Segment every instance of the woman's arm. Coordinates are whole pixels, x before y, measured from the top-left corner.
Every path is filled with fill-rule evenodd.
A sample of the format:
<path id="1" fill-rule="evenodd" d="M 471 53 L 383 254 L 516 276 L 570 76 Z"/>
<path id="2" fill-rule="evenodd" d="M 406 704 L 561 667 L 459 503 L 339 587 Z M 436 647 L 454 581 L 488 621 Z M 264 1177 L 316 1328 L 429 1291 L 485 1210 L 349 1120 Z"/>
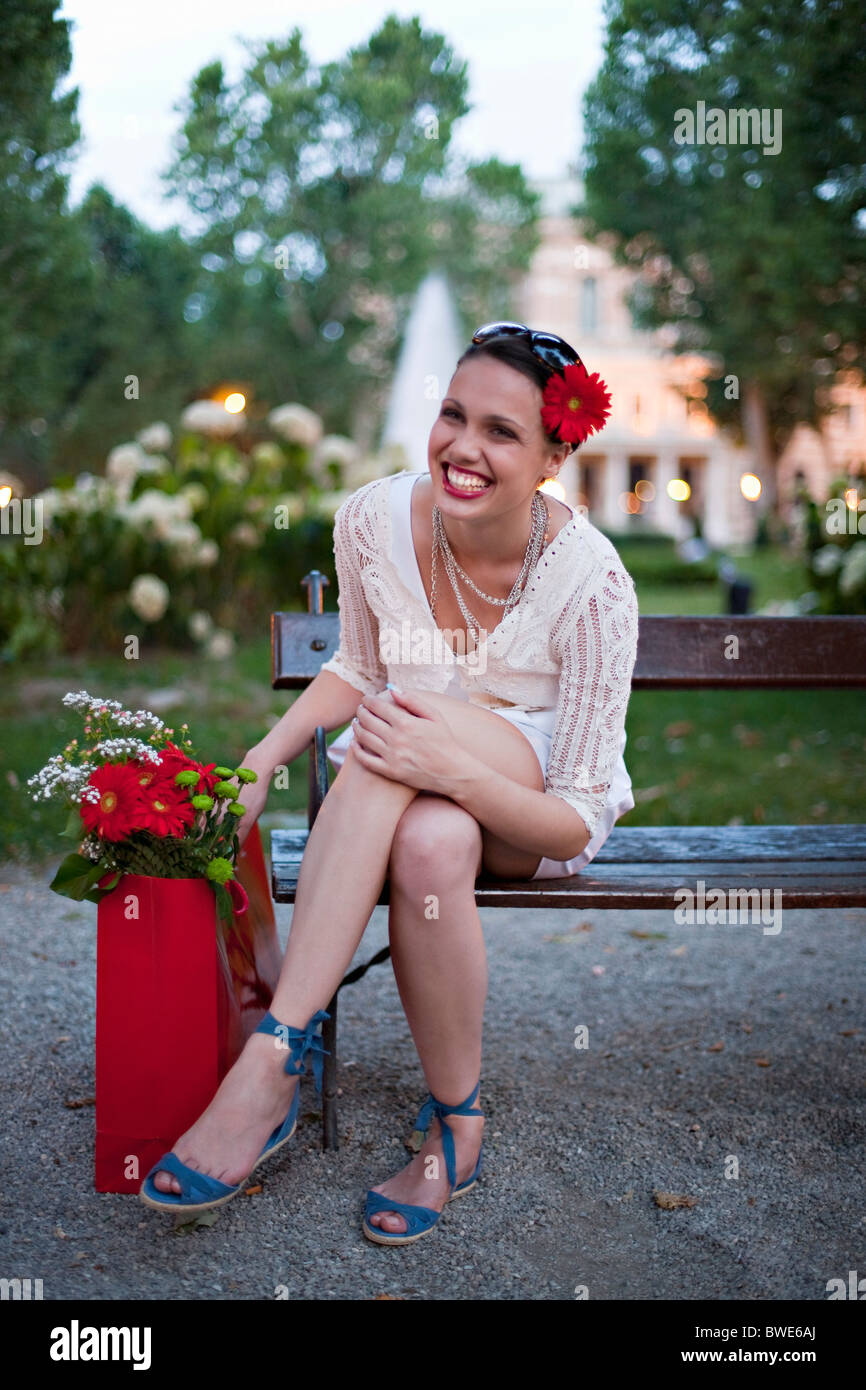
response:
<path id="1" fill-rule="evenodd" d="M 311 683 L 297 698 L 275 726 L 245 754 L 241 764 L 257 773 L 257 782 L 243 785 L 241 803 L 247 810 L 238 823 L 239 843 L 243 844 L 253 825 L 264 810 L 274 773 L 278 768 L 286 767 L 298 757 L 308 745 L 317 726 L 322 725 L 327 732 L 347 723 L 354 713 L 363 693 L 330 671 L 320 671 Z"/>
<path id="2" fill-rule="evenodd" d="M 322 670 L 296 699 L 279 721 L 248 753 L 246 764 L 270 777 L 278 767 L 290 765 L 309 745 L 316 727 L 320 725 L 329 732 L 347 723 L 354 715 L 363 693 L 329 670 Z"/>
<path id="3" fill-rule="evenodd" d="M 362 563 L 371 542 L 365 532 L 367 484 L 346 500 L 335 514 L 333 545 L 338 583 L 338 608 L 340 616 L 340 647 L 277 723 L 246 755 L 242 763 L 258 773 L 258 782 L 244 786 L 242 803 L 249 809 L 239 823 L 239 838 L 242 843 L 264 806 L 275 769 L 291 764 L 307 748 L 317 725 L 329 732 L 349 722 L 364 694 L 383 689 L 388 676 L 378 654 L 378 622 L 368 605 L 360 578 Z"/>
<path id="4" fill-rule="evenodd" d="M 492 833 L 517 848 L 540 856 L 563 861 L 577 857 L 589 843 L 590 833 L 581 816 L 567 803 L 554 795 L 528 788 L 463 752 L 461 756 L 461 769 L 446 793 Z"/>
<path id="5" fill-rule="evenodd" d="M 612 777 L 619 757 L 637 648 L 638 628 L 638 603 L 632 579 L 617 557 L 605 561 L 587 589 L 576 594 L 566 606 L 551 635 L 551 645 L 560 660 L 560 684 L 556 719 L 545 778 L 547 793 L 565 802 L 582 818 L 592 838 L 604 810 Z"/>
<path id="6" fill-rule="evenodd" d="M 592 837 L 602 813 L 619 753 L 637 648 L 638 608 L 633 582 L 620 562 L 605 564 L 589 589 L 567 605 L 551 638 L 561 663 L 559 696 L 544 793 L 533 791 L 469 759 L 462 775 L 458 775 L 450 795 L 493 833 L 522 849 L 561 861 L 578 857 Z"/>

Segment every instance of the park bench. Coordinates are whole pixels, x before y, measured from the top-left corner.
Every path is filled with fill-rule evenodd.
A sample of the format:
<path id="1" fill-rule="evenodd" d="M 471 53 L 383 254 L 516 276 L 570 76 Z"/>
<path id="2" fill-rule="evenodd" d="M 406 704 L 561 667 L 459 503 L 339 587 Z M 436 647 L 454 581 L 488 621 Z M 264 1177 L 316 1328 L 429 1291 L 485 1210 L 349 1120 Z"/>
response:
<path id="1" fill-rule="evenodd" d="M 866 827 L 859 825 L 793 826 L 729 826 L 615 827 L 597 856 L 579 873 L 564 879 L 513 881 L 480 875 L 475 884 L 478 907 L 561 909 L 675 909 L 677 890 L 704 881 L 706 893 L 767 886 L 780 890 L 785 908 L 846 908 L 866 905 Z M 632 689 L 709 689 L 866 687 L 866 616 L 774 617 L 726 616 L 641 616 Z M 307 589 L 308 612 L 277 612 L 271 619 L 272 683 L 275 689 L 304 688 L 339 646 L 339 613 L 323 611 L 324 574 L 314 569 L 301 581 Z M 309 828 L 271 831 L 272 892 L 276 902 L 292 903 Z M 337 1148 L 337 993 L 326 1007 L 331 1019 L 324 1025 L 323 1140 L 324 1148 Z M 310 744 L 308 826 L 313 824 L 329 785 L 325 732 L 320 725 Z M 389 956 L 388 947 L 346 974 L 338 989 L 353 983 Z M 386 878 L 378 903 L 389 903 L 389 886 Z"/>

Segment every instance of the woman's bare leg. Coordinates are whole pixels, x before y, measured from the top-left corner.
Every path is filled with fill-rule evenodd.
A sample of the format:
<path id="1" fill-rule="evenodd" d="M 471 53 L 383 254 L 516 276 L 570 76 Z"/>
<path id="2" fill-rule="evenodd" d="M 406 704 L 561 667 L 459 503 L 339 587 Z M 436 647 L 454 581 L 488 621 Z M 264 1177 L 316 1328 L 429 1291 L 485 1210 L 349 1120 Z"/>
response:
<path id="1" fill-rule="evenodd" d="M 539 858 L 505 845 L 484 831 L 470 814 L 448 798 L 424 794 L 415 799 L 402 815 L 393 840 L 389 868 L 390 894 L 389 924 L 392 961 L 400 995 L 431 1093 L 446 1104 L 457 1105 L 469 1097 L 480 1077 L 483 1011 L 487 987 L 487 962 L 480 917 L 475 901 L 474 882 L 481 870 L 520 878 L 532 876 Z M 435 1121 L 418 1155 L 400 1173 L 373 1189 L 400 1202 L 440 1209 L 450 1195 L 439 1122 Z M 473 752 L 482 739 L 486 760 L 534 789 L 543 790 L 543 775 L 529 742 L 497 715 L 493 726 L 473 720 Z M 477 1162 L 484 1123 L 483 1118 L 457 1116 L 448 1121 L 454 1136 L 458 1184 L 468 1179 Z M 406 1219 L 395 1212 L 374 1213 L 371 1224 L 391 1233 L 405 1233 Z M 460 711 L 453 711 L 452 729 L 460 723 Z"/>
<path id="2" fill-rule="evenodd" d="M 304 1028 L 313 1014 L 330 1000 L 358 946 L 384 882 L 394 832 L 405 809 L 418 794 L 417 790 L 364 768 L 350 750 L 315 819 L 302 860 L 288 946 L 271 1007 L 274 1017 L 291 1027 Z M 202 1116 L 176 1143 L 173 1150 L 185 1165 L 234 1185 L 250 1171 L 271 1132 L 285 1119 L 298 1078 L 285 1075 L 286 1052 L 272 1035 L 253 1034 Z M 180 1192 L 178 1180 L 165 1171 L 153 1178 L 158 1190 Z"/>
<path id="3" fill-rule="evenodd" d="M 343 765 L 319 811 L 302 860 L 289 943 L 270 1012 L 281 1022 L 301 1029 L 317 1010 L 326 1006 L 354 954 L 381 891 L 397 826 L 407 808 L 420 793 L 415 789 L 364 768 L 349 749 Z M 173 1150 L 184 1164 L 234 1185 L 248 1173 L 271 1132 L 284 1120 L 298 1079 L 284 1075 L 285 1052 L 270 1035 L 254 1034 L 201 1117 L 176 1143 Z M 514 756 L 530 757 L 540 789 L 543 785 L 540 769 L 528 741 L 511 724 L 489 712 L 446 696 L 427 696 L 442 701 L 455 737 L 483 761 L 515 778 Z M 179 1185 L 172 1175 L 161 1171 L 153 1180 L 158 1190 L 179 1192 Z M 490 840 L 500 851 L 509 847 Z"/>

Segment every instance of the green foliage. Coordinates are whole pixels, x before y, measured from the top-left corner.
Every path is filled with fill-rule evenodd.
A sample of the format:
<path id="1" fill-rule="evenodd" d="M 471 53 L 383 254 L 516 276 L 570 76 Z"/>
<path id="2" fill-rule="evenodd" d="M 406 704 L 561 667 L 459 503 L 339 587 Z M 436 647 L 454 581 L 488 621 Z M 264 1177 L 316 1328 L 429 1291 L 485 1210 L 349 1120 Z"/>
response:
<path id="1" fill-rule="evenodd" d="M 0 195 L 0 371 L 4 459 L 13 465 L 32 448 L 33 435 L 25 449 L 23 424 L 60 406 L 71 384 L 72 368 L 57 349 L 55 338 L 64 303 L 75 313 L 85 284 L 77 226 L 65 216 L 69 160 L 81 136 L 76 118 L 77 88 L 58 98 L 54 90 L 66 79 L 71 61 L 68 19 L 54 18 L 55 0 L 6 0 L 0 26 Z"/>
<path id="2" fill-rule="evenodd" d="M 390 15 L 366 43 L 318 69 L 311 65 L 297 27 L 286 40 L 247 45 L 251 60 L 238 83 L 229 86 L 219 61 L 201 70 L 191 84 L 172 166 L 165 175 L 168 190 L 188 203 L 200 228 L 194 246 L 202 264 L 194 300 L 198 359 L 210 379 L 255 379 L 259 394 L 272 401 L 283 394 L 288 371 L 294 395 L 331 419 L 335 428 L 370 438 L 386 401 L 387 385 L 412 297 L 427 270 L 444 265 L 458 289 L 467 324 L 487 311 L 507 312 L 515 273 L 526 266 L 532 248 L 536 204 L 518 168 L 494 160 L 459 168 L 448 156 L 453 127 L 466 111 L 467 69 L 441 35 L 423 30 L 417 18 L 404 21 Z"/>
<path id="3" fill-rule="evenodd" d="M 864 495 L 862 483 L 859 491 L 848 487 L 845 480 L 839 478 L 832 488 L 828 497 L 820 507 L 804 492 L 800 496 L 797 529 L 810 576 L 811 587 L 818 594 L 818 611 L 829 614 L 866 614 L 866 511 L 857 507 Z"/>
<path id="4" fill-rule="evenodd" d="M 97 183 L 67 219 L 77 234 L 85 293 L 74 315 L 62 314 L 55 349 L 68 368 L 62 415 L 56 422 L 56 455 L 67 472 L 91 467 L 109 444 L 128 437 L 152 421 L 157 399 L 161 417 L 176 418 L 200 376 L 191 326 L 184 321 L 182 309 L 195 284 L 199 260 L 174 229 L 155 233 L 113 199 L 106 189 Z"/>
<path id="5" fill-rule="evenodd" d="M 286 395 L 308 403 L 367 447 L 374 441 L 387 401 L 388 384 L 412 297 L 427 271 L 440 267 L 452 278 L 467 328 L 482 318 L 512 313 L 512 286 L 534 248 L 536 205 L 519 168 L 493 159 L 474 165 L 457 160 L 450 151 L 453 128 L 467 111 L 467 68 L 442 35 L 423 29 L 419 20 L 387 17 L 367 41 L 319 69 L 309 61 L 298 28 L 285 39 L 248 45 L 249 63 L 237 82 L 230 85 L 218 60 L 196 72 L 182 106 L 174 156 L 164 176 L 167 191 L 183 199 L 193 217 L 188 227 L 157 232 L 146 227 L 97 183 L 74 211 L 68 208 L 66 163 L 78 139 L 77 90 L 56 98 L 55 89 L 70 68 L 68 21 L 53 19 L 53 0 L 8 0 L 0 38 L 0 379 L 3 460 L 36 489 L 62 473 L 90 471 L 106 446 L 131 437 L 155 415 L 173 421 L 184 404 L 228 384 L 244 387 L 254 427 Z M 35 593 L 15 651 L 49 643 L 50 622 L 40 610 L 46 598 Z"/>
<path id="6" fill-rule="evenodd" d="M 107 867 L 103 862 L 96 863 L 91 859 L 74 852 L 66 856 L 61 862 L 50 885 L 51 890 L 77 901 L 87 900 L 98 902 L 105 890 L 97 888 L 100 879 L 105 878 Z"/>
<path id="7" fill-rule="evenodd" d="M 328 437 L 349 451 L 343 463 L 327 463 L 310 449 L 289 441 L 231 442 L 185 433 L 178 440 L 174 458 L 148 454 L 136 443 L 124 445 L 110 455 L 105 478 L 86 474 L 43 492 L 34 501 L 43 516 L 44 536 L 38 545 L 11 534 L 0 539 L 0 661 L 15 662 L 26 656 L 79 651 L 123 651 L 126 637 L 137 636 L 141 645 L 156 642 L 215 656 L 232 652 L 235 634 L 268 621 L 269 612 L 301 602 L 301 579 L 310 569 L 333 571 L 333 513 L 346 495 L 370 477 L 386 472 L 389 459 L 352 457 L 352 442 Z M 136 591 L 143 585 L 157 596 L 149 603 Z M 346 488 L 334 491 L 334 475 Z"/>
<path id="8" fill-rule="evenodd" d="M 706 403 L 721 421 L 737 426 L 749 395 L 756 414 L 744 424 L 778 453 L 798 420 L 814 422 L 830 407 L 826 389 L 836 371 L 866 365 L 862 324 L 866 245 L 861 218 L 866 182 L 863 69 L 866 58 L 866 33 L 859 8 L 850 3 L 740 0 L 735 5 L 697 0 L 610 0 L 604 66 L 586 95 L 586 215 L 592 230 L 612 233 L 618 260 L 643 274 L 631 301 L 638 321 L 644 327 L 673 324 L 678 350 L 704 349 L 717 360 Z M 699 100 L 709 108 L 781 111 L 782 143 L 779 154 L 763 154 L 763 144 L 679 144 L 674 139 L 677 112 L 696 109 Z M 724 378 L 731 373 L 739 379 L 739 393 L 726 395 Z"/>
<path id="9" fill-rule="evenodd" d="M 467 169 L 458 194 L 443 198 L 436 228 L 440 253 L 448 269 L 467 342 L 479 323 L 513 317 L 515 291 L 521 276 L 527 269 L 540 240 L 537 228 L 541 196 L 528 190 L 520 168 L 494 159 Z"/>

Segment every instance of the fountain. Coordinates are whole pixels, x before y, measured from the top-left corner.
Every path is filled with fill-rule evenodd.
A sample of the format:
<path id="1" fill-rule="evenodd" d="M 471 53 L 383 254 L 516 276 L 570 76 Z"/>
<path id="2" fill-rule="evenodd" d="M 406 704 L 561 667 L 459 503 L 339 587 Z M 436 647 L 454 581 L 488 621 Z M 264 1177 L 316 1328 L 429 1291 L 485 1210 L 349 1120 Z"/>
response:
<path id="1" fill-rule="evenodd" d="M 443 272 L 434 270 L 426 276 L 419 288 L 409 316 L 392 385 L 380 446 L 399 445 L 405 450 L 408 468 L 417 471 L 427 471 L 427 441 L 458 357 L 465 346 L 448 282 Z"/>

